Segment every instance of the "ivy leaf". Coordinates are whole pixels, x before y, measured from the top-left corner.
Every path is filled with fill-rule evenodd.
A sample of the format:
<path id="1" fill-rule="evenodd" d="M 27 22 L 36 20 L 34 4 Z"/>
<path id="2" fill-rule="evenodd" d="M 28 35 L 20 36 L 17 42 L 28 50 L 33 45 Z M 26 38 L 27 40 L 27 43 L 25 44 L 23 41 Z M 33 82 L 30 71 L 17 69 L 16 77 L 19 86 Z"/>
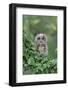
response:
<path id="1" fill-rule="evenodd" d="M 33 58 L 31 56 L 28 60 L 28 64 L 30 65 L 34 65 L 35 63 Z"/>

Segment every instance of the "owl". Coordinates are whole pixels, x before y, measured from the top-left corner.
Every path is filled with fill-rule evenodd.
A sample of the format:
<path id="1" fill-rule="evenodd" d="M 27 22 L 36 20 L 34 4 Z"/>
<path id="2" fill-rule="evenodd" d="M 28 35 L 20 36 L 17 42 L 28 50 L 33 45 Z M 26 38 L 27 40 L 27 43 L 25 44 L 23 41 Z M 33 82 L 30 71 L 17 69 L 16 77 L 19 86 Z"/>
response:
<path id="1" fill-rule="evenodd" d="M 47 36 L 45 34 L 41 33 L 39 34 L 37 34 L 35 38 L 35 47 L 38 52 L 42 55 L 42 54 L 46 56 L 48 55 L 48 49 L 47 40 Z"/>

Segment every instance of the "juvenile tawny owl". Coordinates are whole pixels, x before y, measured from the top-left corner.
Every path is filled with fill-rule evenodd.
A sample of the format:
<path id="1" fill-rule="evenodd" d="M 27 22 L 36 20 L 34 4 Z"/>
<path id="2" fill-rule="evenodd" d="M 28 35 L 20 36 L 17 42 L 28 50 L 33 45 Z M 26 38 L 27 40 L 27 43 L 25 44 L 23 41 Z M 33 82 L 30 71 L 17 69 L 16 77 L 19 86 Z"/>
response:
<path id="1" fill-rule="evenodd" d="M 47 36 L 45 34 L 41 33 L 39 34 L 37 34 L 35 38 L 35 45 L 36 49 L 40 54 L 44 54 L 46 57 L 48 55 L 48 51 L 47 40 Z"/>

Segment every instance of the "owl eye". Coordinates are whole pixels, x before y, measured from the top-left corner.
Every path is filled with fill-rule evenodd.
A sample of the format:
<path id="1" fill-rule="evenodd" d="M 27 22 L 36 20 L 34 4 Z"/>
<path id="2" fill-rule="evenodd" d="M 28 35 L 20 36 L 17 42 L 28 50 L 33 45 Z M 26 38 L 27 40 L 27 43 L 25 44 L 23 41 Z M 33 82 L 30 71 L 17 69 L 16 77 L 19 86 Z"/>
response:
<path id="1" fill-rule="evenodd" d="M 40 40 L 40 37 L 36 38 L 39 40 Z"/>
<path id="2" fill-rule="evenodd" d="M 42 37 L 42 41 L 43 40 L 46 38 Z"/>

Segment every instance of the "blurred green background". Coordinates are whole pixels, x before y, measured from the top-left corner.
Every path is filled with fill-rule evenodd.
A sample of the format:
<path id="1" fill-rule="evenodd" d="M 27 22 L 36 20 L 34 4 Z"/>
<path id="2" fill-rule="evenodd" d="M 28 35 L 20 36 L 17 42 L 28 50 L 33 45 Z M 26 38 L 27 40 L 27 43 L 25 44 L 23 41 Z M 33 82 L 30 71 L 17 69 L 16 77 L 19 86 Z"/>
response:
<path id="1" fill-rule="evenodd" d="M 23 21 L 22 19 L 23 23 L 23 44 L 24 42 L 23 48 L 24 52 L 23 59 L 23 74 L 34 74 L 38 73 L 36 74 L 43 73 L 56 73 L 57 71 L 57 62 L 56 64 L 57 56 L 57 16 L 41 16 L 27 15 L 23 15 Z M 47 59 L 46 57 L 43 58 L 42 56 L 38 56 L 36 50 L 35 52 L 34 43 L 35 36 L 39 33 L 45 33 L 47 35 L 48 47 L 48 55 Z M 45 62 L 44 64 L 49 64 L 50 65 L 49 68 L 50 69 L 48 69 L 48 65 L 47 66 L 47 67 L 44 66 L 45 68 L 42 67 L 43 65 L 43 64 L 41 61 L 45 61 Z M 53 65 L 53 69 L 52 67 L 53 71 L 52 69 L 51 71 L 51 66 L 52 65 Z M 53 64 L 55 64 L 55 68 L 54 70 L 54 66 Z M 40 67 L 40 69 L 36 68 L 36 67 Z M 36 66 L 35 65 L 37 63 L 39 64 Z M 45 60 L 42 59 L 46 58 L 45 59 Z M 41 71 L 41 66 L 42 68 L 42 69 Z M 46 70 L 44 69 L 46 69 L 48 70 Z M 38 58 L 35 58 L 36 57 Z M 40 60 L 37 60 L 38 59 Z"/>

